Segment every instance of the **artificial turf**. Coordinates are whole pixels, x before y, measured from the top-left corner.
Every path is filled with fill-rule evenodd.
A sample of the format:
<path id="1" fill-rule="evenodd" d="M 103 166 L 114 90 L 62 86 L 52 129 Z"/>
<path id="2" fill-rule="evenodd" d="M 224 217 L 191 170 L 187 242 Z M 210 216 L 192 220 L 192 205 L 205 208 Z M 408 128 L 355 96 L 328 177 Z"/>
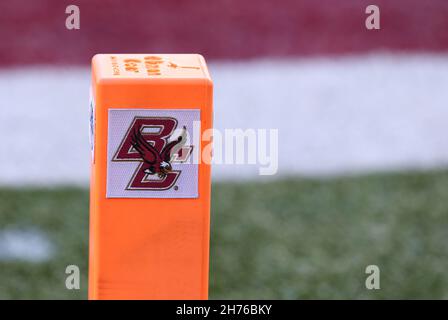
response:
<path id="1" fill-rule="evenodd" d="M 430 172 L 377 174 L 365 176 L 319 179 L 292 178 L 266 182 L 217 183 L 213 185 L 210 272 L 210 299 L 321 299 L 448 298 L 448 195 L 448 171 L 434 171 Z M 88 215 L 88 190 L 69 187 L 39 188 L 2 188 L 0 190 L 0 229 L 32 228 L 45 232 L 54 245 L 56 254 L 49 261 L 36 263 L 21 261 L 0 261 L 0 299 L 83 299 L 87 297 Z M 67 290 L 65 286 L 65 267 L 73 263 L 81 268 L 81 290 Z M 380 290 L 367 290 L 365 286 L 367 265 L 378 265 L 380 272 Z"/>

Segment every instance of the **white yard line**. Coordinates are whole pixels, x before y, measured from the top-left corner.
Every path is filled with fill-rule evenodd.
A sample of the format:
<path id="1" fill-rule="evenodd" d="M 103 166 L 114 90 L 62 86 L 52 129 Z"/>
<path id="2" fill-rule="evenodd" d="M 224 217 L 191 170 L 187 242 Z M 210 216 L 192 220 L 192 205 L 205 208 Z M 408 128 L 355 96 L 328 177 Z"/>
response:
<path id="1" fill-rule="evenodd" d="M 279 175 L 322 175 L 397 169 L 429 168 L 448 165 L 448 56 L 428 55 L 413 56 L 399 55 L 372 55 L 334 59 L 269 60 L 242 62 L 212 63 L 210 67 L 215 86 L 215 127 L 219 129 L 230 128 L 279 128 Z M 0 71 L 0 140 L 2 148 L 0 155 L 0 184 L 12 185 L 31 184 L 87 184 L 89 171 L 88 114 L 88 96 L 90 77 L 89 68 L 33 68 Z M 257 178 L 258 169 L 254 166 L 214 165 L 213 176 L 219 179 Z"/>
<path id="2" fill-rule="evenodd" d="M 45 234 L 38 230 L 33 228 L 34 229 L 6 229 L 0 230 L 0 261 L 5 261 L 18 260 L 32 262 L 42 262 L 51 258 L 54 251 L 54 247 Z"/>

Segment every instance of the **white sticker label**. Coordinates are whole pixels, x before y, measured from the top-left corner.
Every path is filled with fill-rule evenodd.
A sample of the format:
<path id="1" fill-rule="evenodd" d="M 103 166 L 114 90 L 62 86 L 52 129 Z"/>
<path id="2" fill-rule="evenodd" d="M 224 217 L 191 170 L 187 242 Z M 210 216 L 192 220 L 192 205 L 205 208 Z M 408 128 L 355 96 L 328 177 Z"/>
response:
<path id="1" fill-rule="evenodd" d="M 93 96 L 92 88 L 90 88 L 89 115 L 89 138 L 91 154 L 91 160 L 93 164 L 95 161 L 94 155 L 95 141 L 95 102 Z"/>
<path id="2" fill-rule="evenodd" d="M 109 109 L 108 118 L 108 155 L 107 198 L 198 198 L 198 165 L 192 162 L 192 155 L 195 148 L 192 137 L 194 124 L 200 122 L 200 109 Z"/>

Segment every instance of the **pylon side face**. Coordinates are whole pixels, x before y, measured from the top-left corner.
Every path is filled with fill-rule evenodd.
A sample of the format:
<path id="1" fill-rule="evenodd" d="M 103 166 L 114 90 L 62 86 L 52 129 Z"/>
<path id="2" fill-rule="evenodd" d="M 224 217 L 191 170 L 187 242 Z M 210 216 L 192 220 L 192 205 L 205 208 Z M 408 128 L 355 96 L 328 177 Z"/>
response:
<path id="1" fill-rule="evenodd" d="M 201 140 L 202 132 L 212 128 L 212 83 L 203 56 L 192 54 L 173 55 L 115 54 L 99 54 L 92 59 L 92 79 L 90 123 L 92 162 L 91 170 L 90 219 L 89 299 L 206 299 L 208 295 L 209 228 L 210 214 L 210 164 L 201 160 L 204 144 Z"/>

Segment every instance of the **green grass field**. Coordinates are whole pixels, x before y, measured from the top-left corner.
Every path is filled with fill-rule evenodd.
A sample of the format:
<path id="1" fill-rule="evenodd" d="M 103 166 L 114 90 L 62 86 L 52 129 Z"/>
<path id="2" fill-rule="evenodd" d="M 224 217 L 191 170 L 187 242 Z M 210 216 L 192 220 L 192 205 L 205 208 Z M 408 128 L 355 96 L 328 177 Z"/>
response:
<path id="1" fill-rule="evenodd" d="M 256 183 L 218 183 L 213 185 L 210 291 L 210 298 L 227 298 L 256 299 L 260 298 L 299 299 L 320 298 L 324 299 L 347 298 L 375 299 L 384 298 L 448 298 L 448 196 L 448 171 L 384 174 L 323 180 L 291 179 L 274 182 Z M 88 190 L 72 188 L 42 189 L 4 189 L 0 190 L 0 216 L 1 228 L 35 227 L 46 232 L 57 248 L 53 260 L 44 263 L 0 262 L 0 298 L 32 298 L 85 299 L 87 289 L 88 217 Z M 81 269 L 81 290 L 68 291 L 65 287 L 65 266 L 76 263 Z M 381 270 L 381 289 L 369 291 L 364 286 L 366 265 L 377 264 Z"/>

